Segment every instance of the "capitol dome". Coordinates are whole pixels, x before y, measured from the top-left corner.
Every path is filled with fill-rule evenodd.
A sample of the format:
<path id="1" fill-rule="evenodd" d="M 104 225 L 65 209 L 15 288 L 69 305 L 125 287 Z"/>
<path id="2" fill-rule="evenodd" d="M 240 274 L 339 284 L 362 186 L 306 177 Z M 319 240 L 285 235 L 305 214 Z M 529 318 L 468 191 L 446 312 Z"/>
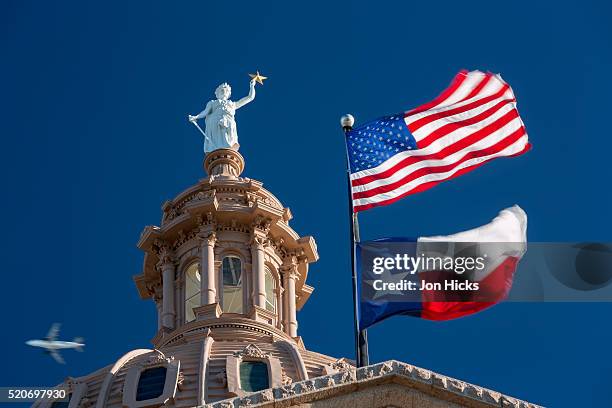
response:
<path id="1" fill-rule="evenodd" d="M 80 379 L 66 379 L 72 401 L 84 407 L 148 407 L 161 406 L 192 407 L 325 375 L 346 366 L 348 362 L 307 350 L 298 334 L 296 312 L 304 306 L 313 290 L 306 282 L 310 263 L 317 262 L 318 256 L 315 240 L 309 236 L 300 237 L 289 225 L 292 215 L 273 194 L 263 188 L 261 182 L 241 176 L 245 161 L 238 152 L 230 149 L 220 149 L 208 154 L 203 163 L 208 176 L 163 205 L 161 226 L 146 226 L 137 245 L 145 253 L 142 273 L 134 277 L 140 298 L 155 302 L 158 314 L 158 325 L 152 348 L 132 350 L 110 365 Z"/>

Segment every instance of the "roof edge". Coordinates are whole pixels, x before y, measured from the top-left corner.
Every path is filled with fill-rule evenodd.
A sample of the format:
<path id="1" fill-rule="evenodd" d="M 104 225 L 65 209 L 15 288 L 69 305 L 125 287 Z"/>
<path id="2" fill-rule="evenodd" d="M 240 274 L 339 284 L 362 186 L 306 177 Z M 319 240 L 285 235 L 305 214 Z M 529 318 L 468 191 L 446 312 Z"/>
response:
<path id="1" fill-rule="evenodd" d="M 298 405 L 321 399 L 327 399 L 332 395 L 334 390 L 340 395 L 357 390 L 385 383 L 395 383 L 404 384 L 419 391 L 435 396 L 440 396 L 456 403 L 482 407 L 533 408 L 541 408 L 540 406 L 524 401 L 484 388 L 405 363 L 394 360 L 389 360 L 384 362 L 371 365 L 355 370 L 340 371 L 333 374 L 302 381 L 276 388 L 264 390 L 241 397 L 228 399 L 205 405 L 198 408 L 224 408 L 231 402 L 235 406 L 245 406 L 256 407 L 275 406 L 282 399 L 282 406 L 289 406 Z"/>

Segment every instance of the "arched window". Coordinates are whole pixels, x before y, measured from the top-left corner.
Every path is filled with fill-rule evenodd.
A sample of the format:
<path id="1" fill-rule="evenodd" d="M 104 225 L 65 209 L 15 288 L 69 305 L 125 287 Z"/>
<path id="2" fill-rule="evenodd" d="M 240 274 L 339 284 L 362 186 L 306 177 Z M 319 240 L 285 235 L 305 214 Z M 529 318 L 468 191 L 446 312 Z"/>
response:
<path id="1" fill-rule="evenodd" d="M 198 263 L 193 263 L 185 270 L 185 321 L 188 322 L 195 320 L 195 316 L 193 310 L 193 308 L 201 306 L 201 299 L 200 295 L 201 287 L 201 277 Z"/>
<path id="2" fill-rule="evenodd" d="M 266 304 L 266 309 L 272 312 L 276 312 L 276 307 L 275 280 L 273 275 L 271 271 L 267 268 L 265 270 L 265 282 Z"/>
<path id="3" fill-rule="evenodd" d="M 243 285 L 241 260 L 236 256 L 227 256 L 223 258 L 222 265 L 223 289 L 222 308 L 224 312 L 237 313 L 243 313 Z"/>
<path id="4" fill-rule="evenodd" d="M 240 363 L 240 387 L 243 391 L 250 392 L 254 392 L 270 388 L 269 383 L 267 363 L 259 361 L 244 361 Z"/>
<path id="5" fill-rule="evenodd" d="M 166 378 L 167 369 L 164 365 L 160 367 L 156 367 L 144 370 L 140 375 L 136 393 L 136 401 L 143 401 L 157 398 L 163 394 Z"/>

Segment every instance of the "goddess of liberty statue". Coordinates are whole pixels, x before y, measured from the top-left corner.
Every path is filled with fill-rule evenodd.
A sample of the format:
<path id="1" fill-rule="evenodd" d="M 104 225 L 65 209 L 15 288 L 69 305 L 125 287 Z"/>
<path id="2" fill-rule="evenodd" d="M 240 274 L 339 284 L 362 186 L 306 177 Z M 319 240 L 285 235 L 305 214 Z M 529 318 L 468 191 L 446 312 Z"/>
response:
<path id="1" fill-rule="evenodd" d="M 255 83 L 259 81 L 260 85 L 265 77 L 261 76 L 258 71 L 257 75 L 251 74 L 250 89 L 248 95 L 235 102 L 230 100 L 231 88 L 229 84 L 225 83 L 218 86 L 215 91 L 215 95 L 217 99 L 209 101 L 204 109 L 197 116 L 189 115 L 189 121 L 193 123 L 204 135 L 204 152 L 208 153 L 218 149 L 227 148 L 238 150 L 239 146 L 235 118 L 235 111 L 254 100 L 255 96 Z M 205 119 L 205 132 L 198 126 L 197 119 Z"/>

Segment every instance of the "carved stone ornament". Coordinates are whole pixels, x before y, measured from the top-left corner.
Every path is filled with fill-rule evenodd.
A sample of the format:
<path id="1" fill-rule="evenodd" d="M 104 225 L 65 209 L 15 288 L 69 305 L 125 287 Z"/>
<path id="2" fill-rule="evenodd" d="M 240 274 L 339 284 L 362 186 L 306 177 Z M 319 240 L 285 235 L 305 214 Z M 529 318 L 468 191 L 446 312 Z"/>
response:
<path id="1" fill-rule="evenodd" d="M 197 238 L 201 241 L 205 242 L 209 245 L 213 245 L 215 244 L 217 240 L 216 236 L 216 232 L 212 231 L 200 230 L 197 234 Z"/>
<path id="2" fill-rule="evenodd" d="M 177 233 L 177 238 L 173 244 L 173 249 L 177 249 L 186 242 L 196 238 L 199 231 L 199 230 L 198 226 L 188 232 L 186 235 L 183 230 L 179 230 L 178 235 Z"/>
<path id="3" fill-rule="evenodd" d="M 261 398 L 263 402 L 272 401 L 274 398 L 273 391 L 270 389 L 268 389 L 261 392 Z"/>
<path id="4" fill-rule="evenodd" d="M 291 377 L 288 376 L 284 370 L 282 370 L 282 380 L 281 378 L 282 385 L 288 385 L 292 384 L 293 381 Z"/>
<path id="5" fill-rule="evenodd" d="M 380 370 L 380 375 L 385 375 L 391 372 L 392 372 L 393 368 L 392 363 L 388 362 L 384 362 Z"/>
<path id="6" fill-rule="evenodd" d="M 264 247 L 267 243 L 268 245 L 268 241 L 267 237 L 256 235 L 255 234 L 252 238 L 252 245 L 256 246 L 260 247 L 258 246 Z"/>
<path id="7" fill-rule="evenodd" d="M 148 285 L 147 286 L 147 290 L 149 294 L 154 300 L 156 302 L 158 302 L 162 300 L 162 287 L 161 282 L 156 282 L 156 283 Z"/>
<path id="8" fill-rule="evenodd" d="M 248 397 L 240 401 L 239 408 L 248 407 L 252 406 L 252 402 Z"/>
<path id="9" fill-rule="evenodd" d="M 68 376 L 64 381 L 64 385 L 65 383 L 67 393 L 73 393 L 75 389 L 76 384 L 77 384 L 76 380 L 72 377 Z"/>
<path id="10" fill-rule="evenodd" d="M 340 359 L 330 365 L 333 371 L 334 370 L 338 372 L 351 372 L 355 370 L 355 368 L 344 360 Z"/>
<path id="11" fill-rule="evenodd" d="M 271 227 L 272 220 L 268 218 L 265 218 L 260 215 L 258 215 L 253 222 L 252 227 L 257 230 L 266 234 L 268 233 Z"/>
<path id="12" fill-rule="evenodd" d="M 181 210 L 175 207 L 172 207 L 168 212 L 166 217 L 165 220 L 166 221 L 170 221 L 182 214 Z"/>
<path id="13" fill-rule="evenodd" d="M 144 368 L 145 367 L 151 366 L 159 364 L 164 364 L 171 363 L 175 360 L 174 356 L 166 357 L 160 350 L 155 350 L 154 354 L 150 355 L 145 359 L 140 362 L 140 366 Z"/>
<path id="14" fill-rule="evenodd" d="M 284 259 L 284 263 L 281 267 L 282 276 L 292 279 L 297 279 L 301 276 L 298 271 L 298 266 L 297 257 L 293 256 L 289 256 Z"/>
<path id="15" fill-rule="evenodd" d="M 247 204 L 250 208 L 251 207 L 258 201 L 259 197 L 255 193 L 247 192 L 246 195 L 246 206 Z"/>
<path id="16" fill-rule="evenodd" d="M 159 260 L 156 266 L 159 268 L 168 263 L 174 263 L 174 255 L 169 245 L 164 241 L 160 239 L 155 239 L 153 246 L 153 251 L 157 256 Z"/>
<path id="17" fill-rule="evenodd" d="M 242 351 L 236 352 L 234 354 L 235 357 L 245 358 L 245 357 L 265 359 L 271 357 L 270 353 L 265 353 L 256 345 L 251 343 L 245 347 Z"/>
<path id="18" fill-rule="evenodd" d="M 215 193 L 214 188 L 210 190 L 204 191 L 200 191 L 193 196 L 190 201 L 191 202 L 195 202 L 205 200 L 212 197 Z"/>

